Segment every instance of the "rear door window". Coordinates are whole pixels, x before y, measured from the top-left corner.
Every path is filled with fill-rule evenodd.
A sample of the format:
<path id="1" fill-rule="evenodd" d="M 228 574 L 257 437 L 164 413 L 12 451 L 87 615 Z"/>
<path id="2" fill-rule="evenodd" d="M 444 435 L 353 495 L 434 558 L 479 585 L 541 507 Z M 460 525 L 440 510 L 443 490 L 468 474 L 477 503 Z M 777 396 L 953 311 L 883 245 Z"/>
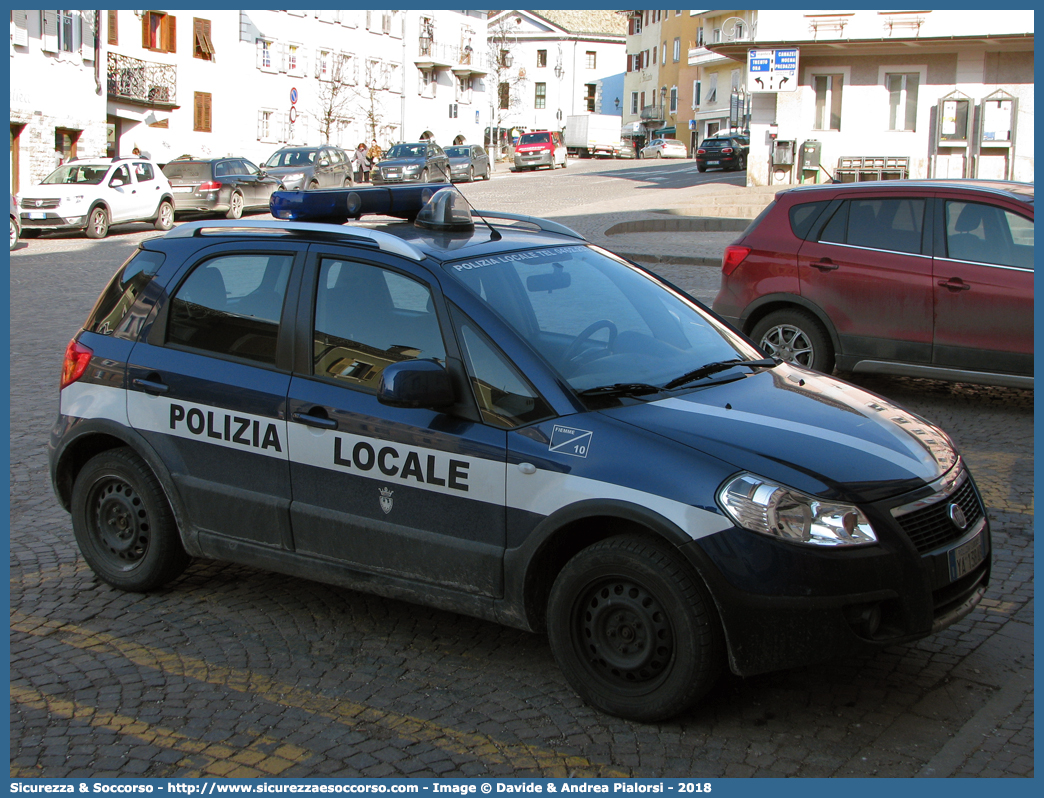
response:
<path id="1" fill-rule="evenodd" d="M 872 249 L 915 254 L 922 252 L 922 242 L 924 227 L 925 200 L 921 198 L 874 198 L 854 199 L 844 202 L 825 227 L 819 238 L 820 242 L 844 244 Z"/>

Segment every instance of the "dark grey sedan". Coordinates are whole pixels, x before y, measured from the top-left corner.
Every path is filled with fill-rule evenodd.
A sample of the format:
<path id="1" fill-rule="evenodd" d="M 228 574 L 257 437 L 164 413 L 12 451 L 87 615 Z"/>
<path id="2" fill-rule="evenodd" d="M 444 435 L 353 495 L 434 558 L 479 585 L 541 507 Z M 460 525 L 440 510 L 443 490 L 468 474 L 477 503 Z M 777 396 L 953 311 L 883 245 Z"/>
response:
<path id="1" fill-rule="evenodd" d="M 170 162 L 161 168 L 171 185 L 175 212 L 224 213 L 228 219 L 240 219 L 245 210 L 267 210 L 272 192 L 283 188 L 279 178 L 266 173 L 251 162 L 242 158 L 200 159 L 181 158 Z"/>
<path id="2" fill-rule="evenodd" d="M 353 185 L 353 168 L 349 154 L 338 147 L 326 145 L 315 147 L 285 147 L 273 153 L 265 163 L 268 173 L 280 179 L 286 190 L 311 190 L 321 188 L 349 186 Z"/>
<path id="3" fill-rule="evenodd" d="M 450 181 L 463 180 L 470 182 L 478 178 L 485 180 L 490 179 L 490 164 L 488 156 L 484 148 L 478 145 L 455 145 L 445 149 L 450 165 Z"/>
<path id="4" fill-rule="evenodd" d="M 395 143 L 385 154 L 383 158 L 371 172 L 371 180 L 374 185 L 414 182 L 446 182 L 450 175 L 450 164 L 446 153 L 436 142 Z"/>

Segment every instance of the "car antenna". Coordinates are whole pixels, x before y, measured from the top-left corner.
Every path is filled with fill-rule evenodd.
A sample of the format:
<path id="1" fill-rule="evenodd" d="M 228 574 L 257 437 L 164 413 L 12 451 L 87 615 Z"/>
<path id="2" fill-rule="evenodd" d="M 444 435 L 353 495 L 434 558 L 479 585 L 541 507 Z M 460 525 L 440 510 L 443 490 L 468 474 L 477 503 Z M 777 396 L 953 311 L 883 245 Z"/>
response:
<path id="1" fill-rule="evenodd" d="M 451 185 L 465 201 L 471 210 L 473 216 L 480 218 L 490 231 L 491 235 L 490 241 L 498 241 L 502 239 L 500 232 L 493 227 L 470 202 L 457 185 L 451 183 Z"/>

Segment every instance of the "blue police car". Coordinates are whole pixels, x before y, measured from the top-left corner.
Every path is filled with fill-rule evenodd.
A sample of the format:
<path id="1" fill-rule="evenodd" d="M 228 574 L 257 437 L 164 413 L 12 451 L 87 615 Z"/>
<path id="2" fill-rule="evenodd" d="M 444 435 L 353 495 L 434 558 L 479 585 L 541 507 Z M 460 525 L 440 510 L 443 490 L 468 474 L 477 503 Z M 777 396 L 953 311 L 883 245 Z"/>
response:
<path id="1" fill-rule="evenodd" d="M 103 581 L 124 590 L 147 591 L 178 577 L 193 557 L 226 560 L 446 608 L 529 630 L 545 631 L 566 679 L 591 704 L 618 716 L 650 722 L 688 710 L 710 689 L 725 666 L 741 676 L 801 665 L 867 646 L 907 642 L 936 632 L 969 613 L 982 597 L 990 576 L 991 543 L 983 504 L 966 466 L 943 431 L 898 405 L 839 380 L 771 359 L 701 305 L 659 278 L 548 220 L 470 209 L 454 189 L 419 186 L 276 193 L 271 205 L 276 221 L 196 221 L 144 242 L 116 273 L 65 353 L 58 418 L 49 446 L 52 479 L 84 558 Z M 342 224 L 374 212 L 393 221 Z"/>

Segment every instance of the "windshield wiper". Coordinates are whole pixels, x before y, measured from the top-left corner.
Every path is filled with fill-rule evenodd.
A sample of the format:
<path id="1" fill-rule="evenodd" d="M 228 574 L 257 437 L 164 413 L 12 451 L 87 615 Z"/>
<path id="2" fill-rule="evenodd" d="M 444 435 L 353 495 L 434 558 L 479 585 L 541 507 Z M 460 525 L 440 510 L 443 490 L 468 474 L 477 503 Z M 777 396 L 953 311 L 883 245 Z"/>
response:
<path id="1" fill-rule="evenodd" d="M 642 383 L 617 383 L 615 384 L 595 387 L 579 391 L 579 396 L 645 395 L 659 392 L 663 389 L 653 385 Z"/>
<path id="2" fill-rule="evenodd" d="M 707 364 L 699 368 L 689 372 L 663 385 L 664 390 L 670 390 L 713 374 L 739 366 L 754 368 L 771 368 L 779 364 L 779 360 L 772 358 L 764 358 L 766 359 L 754 360 L 734 359 Z"/>

